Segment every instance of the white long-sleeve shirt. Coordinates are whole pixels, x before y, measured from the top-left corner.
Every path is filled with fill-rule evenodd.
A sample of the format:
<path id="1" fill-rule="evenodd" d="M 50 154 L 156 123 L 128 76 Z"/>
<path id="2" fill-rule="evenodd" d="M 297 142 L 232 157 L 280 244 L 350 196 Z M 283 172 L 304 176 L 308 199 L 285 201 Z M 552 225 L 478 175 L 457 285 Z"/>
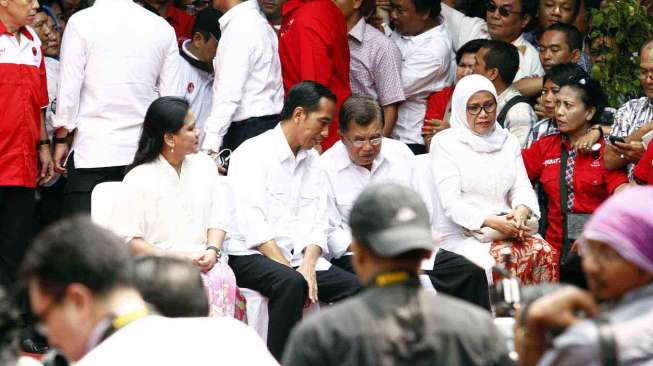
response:
<path id="1" fill-rule="evenodd" d="M 344 144 L 340 141 L 335 144 L 320 157 L 327 178 L 328 194 L 328 210 L 329 225 L 327 241 L 329 252 L 329 257 L 338 258 L 345 254 L 351 242 L 351 230 L 348 224 L 350 211 L 356 198 L 368 185 L 391 182 L 409 187 L 419 191 L 418 180 L 414 178 L 414 155 L 404 143 L 392 139 L 384 138 L 381 147 L 381 151 L 374 161 L 370 170 L 357 165 L 351 160 Z"/>
<path id="2" fill-rule="evenodd" d="M 467 16 L 461 12 L 443 3 L 441 5 L 441 16 L 445 19 L 447 31 L 451 39 L 454 52 L 456 51 L 466 43 L 471 40 L 478 39 L 490 39 L 486 22 L 480 18 Z"/>
<path id="3" fill-rule="evenodd" d="M 244 1 L 225 13 L 220 19 L 221 37 L 214 62 L 216 73 L 213 89 L 213 102 L 211 112 L 205 123 L 205 136 L 201 149 L 218 151 L 231 123 L 235 121 L 242 121 L 250 118 L 278 114 L 283 106 L 284 93 L 281 72 L 281 66 L 278 50 L 278 39 L 275 32 L 260 12 L 256 1 Z"/>
<path id="4" fill-rule="evenodd" d="M 396 32 L 392 33 L 391 38 L 399 47 L 402 57 L 402 81 L 406 100 L 399 106 L 397 121 L 392 134 L 393 138 L 409 144 L 425 144 L 421 132 L 426 110 L 426 102 L 429 95 L 452 84 L 452 78 L 450 72 L 452 65 L 452 43 L 444 23 L 416 36 L 404 36 Z"/>
<path id="5" fill-rule="evenodd" d="M 539 57 L 539 53 L 533 45 L 524 38 L 523 32 L 517 39 L 511 43 L 517 47 L 519 55 L 519 69 L 513 81 L 513 83 L 525 77 L 540 77 L 544 75 L 544 70 Z"/>
<path id="6" fill-rule="evenodd" d="M 227 250 L 230 255 L 238 255 L 261 254 L 256 248 L 267 241 L 274 239 L 285 256 L 294 267 L 300 265 L 303 258 L 303 250 L 309 245 L 321 246 L 323 254 L 327 252 L 326 238 L 327 222 L 326 206 L 327 196 L 323 173 L 317 152 L 313 150 L 300 149 L 296 156 L 292 152 L 280 124 L 275 128 L 244 142 L 231 156 L 228 177 L 234 197 L 235 218 L 230 237 L 227 244 Z"/>
<path id="7" fill-rule="evenodd" d="M 70 131 L 77 129 L 73 145 L 76 168 L 91 168 L 127 165 L 132 162 L 141 132 L 141 128 L 147 108 L 160 95 L 175 95 L 178 84 L 179 55 L 174 30 L 165 20 L 129 0 L 97 0 L 94 5 L 75 14 L 68 21 L 62 42 L 57 109 L 53 124 L 55 128 L 64 127 Z"/>

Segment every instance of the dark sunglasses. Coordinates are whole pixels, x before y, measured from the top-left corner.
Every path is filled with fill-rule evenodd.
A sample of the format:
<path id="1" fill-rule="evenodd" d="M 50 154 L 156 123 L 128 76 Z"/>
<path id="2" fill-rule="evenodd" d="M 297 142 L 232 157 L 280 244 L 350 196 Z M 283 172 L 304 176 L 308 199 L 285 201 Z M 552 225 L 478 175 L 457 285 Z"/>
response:
<path id="1" fill-rule="evenodd" d="M 491 2 L 487 2 L 489 3 L 486 3 L 487 11 L 491 13 L 495 13 L 498 8 L 500 16 L 505 17 L 509 17 L 511 13 L 512 14 L 521 14 L 524 12 L 520 11 L 513 11 L 509 10 L 504 6 L 498 7 L 495 3 Z"/>

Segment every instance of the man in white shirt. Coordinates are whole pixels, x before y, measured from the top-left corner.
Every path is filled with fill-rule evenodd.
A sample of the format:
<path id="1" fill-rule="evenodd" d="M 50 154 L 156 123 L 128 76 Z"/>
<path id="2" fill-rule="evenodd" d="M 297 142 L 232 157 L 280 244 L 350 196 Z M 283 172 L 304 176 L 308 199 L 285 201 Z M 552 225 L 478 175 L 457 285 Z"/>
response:
<path id="1" fill-rule="evenodd" d="M 222 35 L 214 62 L 216 75 L 213 87 L 213 106 L 204 127 L 205 135 L 201 150 L 217 152 L 223 147 L 234 150 L 243 142 L 274 127 L 279 121 L 278 115 L 283 106 L 283 88 L 278 50 L 278 39 L 275 32 L 259 10 L 257 1 L 223 0 L 214 0 L 214 6 L 225 14 L 219 20 Z"/>
<path id="2" fill-rule="evenodd" d="M 280 360 L 290 330 L 301 318 L 304 305 L 318 300 L 329 303 L 356 293 L 361 287 L 355 275 L 329 264 L 321 255 L 327 252 L 326 232 L 327 228 L 327 194 L 318 154 L 313 148 L 326 137 L 335 113 L 335 95 L 322 85 L 309 80 L 298 84 L 291 89 L 281 114 L 282 121 L 277 127 L 245 142 L 232 155 L 228 178 L 233 189 L 235 217 L 226 247 L 229 254 L 229 264 L 234 271 L 239 286 L 255 290 L 269 298 L 268 346 L 272 354 Z"/>
<path id="3" fill-rule="evenodd" d="M 193 34 L 192 39 L 187 40 L 182 43 L 179 50 L 180 56 L 180 82 L 178 94 L 184 96 L 189 102 L 195 118 L 196 128 L 202 132 L 206 120 L 210 114 L 213 95 L 213 81 L 214 77 L 213 62 L 221 34 L 218 21 L 222 14 L 210 6 L 198 13 L 193 28 Z"/>
<path id="4" fill-rule="evenodd" d="M 425 153 L 426 149 L 424 139 L 421 132 L 426 109 L 426 102 L 429 95 L 452 84 L 450 69 L 452 65 L 452 43 L 440 13 L 440 1 L 412 0 L 391 0 L 392 9 L 390 16 L 395 28 L 391 36 L 398 46 L 402 56 L 402 82 L 406 99 L 400 106 L 398 112 L 398 118 L 391 137 L 406 143 L 415 154 Z"/>
<path id="5" fill-rule="evenodd" d="M 31 305 L 36 318 L 47 330 L 49 344 L 61 350 L 68 359 L 78 365 L 229 365 L 241 363 L 247 365 L 278 365 L 253 330 L 237 320 L 229 318 L 167 318 L 153 314 L 133 284 L 134 262 L 128 247 L 117 236 L 93 224 L 90 219 L 78 216 L 66 219 L 45 230 L 36 238 L 21 267 L 21 276 L 28 289 Z"/>
<path id="6" fill-rule="evenodd" d="M 544 76 L 544 71 L 539 58 L 539 53 L 532 44 L 525 39 L 523 32 L 529 24 L 534 18 L 537 10 L 538 4 L 536 0 L 490 0 L 488 3 L 486 16 L 489 33 L 492 39 L 511 43 L 517 47 L 519 56 L 519 69 L 513 81 L 517 81 L 525 77 L 538 76 Z"/>
<path id="7" fill-rule="evenodd" d="M 497 122 L 517 137 L 522 147 L 526 146 L 530 130 L 537 121 L 537 116 L 526 98 L 511 84 L 517 72 L 519 60 L 517 48 L 513 45 L 502 41 L 486 40 L 475 56 L 474 73 L 482 75 L 489 79 L 494 85 L 498 94 L 497 105 Z"/>
<path id="8" fill-rule="evenodd" d="M 477 39 L 490 39 L 486 22 L 480 18 L 467 16 L 462 12 L 450 6 L 443 1 L 441 5 L 442 9 L 441 14 L 445 21 L 447 31 L 452 41 L 453 51 L 455 52 L 469 41 Z"/>
<path id="9" fill-rule="evenodd" d="M 62 42 L 59 86 L 57 102 L 57 111 L 53 125 L 55 129 L 55 169 L 60 173 L 68 172 L 68 177 L 63 213 L 90 212 L 91 193 L 95 185 L 107 181 L 122 181 L 125 166 L 131 163 L 136 151 L 146 110 L 158 96 L 175 95 L 177 91 L 179 68 L 178 48 L 174 31 L 165 20 L 129 0 L 97 0 L 93 6 L 75 13 L 68 21 Z M 68 159 L 68 135 L 74 131 L 72 153 Z"/>
<path id="10" fill-rule="evenodd" d="M 396 183 L 413 189 L 421 194 L 433 216 L 440 213 L 433 207 L 430 192 L 431 187 L 425 185 L 416 165 L 416 158 L 406 145 L 398 141 L 382 137 L 383 122 L 381 109 L 376 101 L 370 97 L 361 95 L 353 95 L 344 102 L 340 111 L 339 127 L 341 139 L 320 157 L 326 175 L 328 190 L 328 202 L 327 209 L 329 224 L 327 240 L 328 252 L 325 256 L 330 259 L 333 264 L 353 273 L 350 248 L 352 239 L 351 230 L 348 224 L 350 212 L 355 200 L 362 191 L 370 185 L 377 184 Z M 489 299 L 485 272 L 461 256 L 444 250 L 434 251 L 430 260 L 424 261 L 422 268 L 430 278 L 436 290 L 468 301 L 489 309 Z"/>

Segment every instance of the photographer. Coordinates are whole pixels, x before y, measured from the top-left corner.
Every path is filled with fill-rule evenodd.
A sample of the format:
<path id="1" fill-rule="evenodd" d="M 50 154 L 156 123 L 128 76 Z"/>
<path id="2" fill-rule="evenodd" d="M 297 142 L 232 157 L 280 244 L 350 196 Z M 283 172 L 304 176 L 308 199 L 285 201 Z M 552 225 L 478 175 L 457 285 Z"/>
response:
<path id="1" fill-rule="evenodd" d="M 523 314 L 516 316 L 520 321 L 515 330 L 516 347 L 520 354 L 520 365 L 607 365 L 648 364 L 653 361 L 653 349 L 649 346 L 653 340 L 653 240 L 653 217 L 650 213 L 650 206 L 653 201 L 653 188 L 633 187 L 612 197 L 596 211 L 586 226 L 581 239 L 582 268 L 586 275 L 590 293 L 570 286 L 546 295 L 520 310 Z M 561 334 L 551 340 L 551 335 L 562 330 Z"/>

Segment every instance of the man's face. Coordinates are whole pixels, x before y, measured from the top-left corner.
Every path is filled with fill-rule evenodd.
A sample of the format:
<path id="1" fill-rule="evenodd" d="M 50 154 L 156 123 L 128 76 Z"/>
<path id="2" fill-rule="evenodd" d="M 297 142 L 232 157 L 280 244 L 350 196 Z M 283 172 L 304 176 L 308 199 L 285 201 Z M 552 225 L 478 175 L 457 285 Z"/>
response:
<path id="1" fill-rule="evenodd" d="M 57 33 L 54 29 L 52 20 L 46 13 L 41 11 L 36 14 L 33 22 L 31 26 L 36 32 L 43 45 L 46 55 L 51 56 L 52 52 L 58 54 L 59 39 Z"/>
<path id="2" fill-rule="evenodd" d="M 539 56 L 544 69 L 548 71 L 550 69 L 554 66 L 561 64 L 573 62 L 574 56 L 575 56 L 570 49 L 565 33 L 558 31 L 545 31 L 540 38 L 540 47 Z"/>
<path id="3" fill-rule="evenodd" d="M 70 287 L 82 285 L 76 284 L 70 285 L 66 288 L 61 296 L 53 297 L 42 292 L 38 281 L 33 279 L 28 284 L 28 289 L 32 311 L 41 326 L 45 327 L 49 344 L 53 347 L 61 350 L 70 361 L 77 361 L 84 356 L 89 338 L 96 324 L 91 319 L 92 310 L 89 305 L 88 298 L 83 301 L 81 293 Z"/>
<path id="4" fill-rule="evenodd" d="M 360 126 L 354 121 L 350 122 L 347 133 L 342 134 L 342 140 L 348 152 L 350 158 L 353 163 L 364 168 L 371 169 L 374 160 L 381 151 L 383 134 L 382 122 L 378 119 L 366 126 Z"/>
<path id="5" fill-rule="evenodd" d="M 407 36 L 411 36 L 419 34 L 425 27 L 429 16 L 429 12 L 423 13 L 417 12 L 415 7 L 411 0 L 391 0 L 391 6 L 390 17 L 391 21 L 395 26 L 397 31 L 401 34 Z"/>
<path id="6" fill-rule="evenodd" d="M 335 102 L 326 98 L 321 98 L 317 109 L 308 113 L 303 112 L 300 116 L 298 139 L 301 147 L 305 149 L 309 149 L 320 144 L 323 139 L 327 137 L 329 129 L 334 117 L 336 108 Z"/>
<path id="7" fill-rule="evenodd" d="M 519 37 L 523 30 L 528 24 L 530 17 L 522 14 L 522 7 L 521 0 L 490 0 L 486 15 L 487 19 L 488 30 L 492 39 L 504 41 L 510 43 Z"/>
<path id="8" fill-rule="evenodd" d="M 0 0 L 0 5 L 8 15 L 10 20 L 15 26 L 22 27 L 33 23 L 35 19 L 39 5 L 37 0 Z"/>
<path id="9" fill-rule="evenodd" d="M 643 89 L 645 93 L 649 99 L 653 100 L 653 48 L 650 48 L 643 51 L 641 55 L 640 64 L 640 82 Z"/>
<path id="10" fill-rule="evenodd" d="M 475 59 L 475 53 L 465 53 L 462 57 L 460 62 L 457 64 L 455 80 L 455 83 L 458 83 L 463 77 L 474 73 Z"/>
<path id="11" fill-rule="evenodd" d="M 261 10 L 265 15 L 268 20 L 273 19 L 277 19 L 281 17 L 281 6 L 279 0 L 258 0 L 259 6 Z"/>
<path id="12" fill-rule="evenodd" d="M 485 48 L 481 48 L 475 55 L 475 60 L 473 68 L 473 72 L 474 74 L 478 74 L 484 76 L 488 78 L 490 77 L 489 75 L 490 71 L 486 66 L 485 61 L 485 57 L 487 53 L 488 50 Z"/>
<path id="13" fill-rule="evenodd" d="M 620 298 L 628 292 L 645 284 L 651 281 L 651 275 L 626 260 L 617 253 L 614 249 L 602 242 L 590 240 L 582 245 L 582 267 L 587 279 L 588 286 L 594 297 L 600 300 L 615 300 Z"/>
<path id="14" fill-rule="evenodd" d="M 218 43 L 215 37 L 210 34 L 206 40 L 200 32 L 195 33 L 192 41 L 193 45 L 197 50 L 197 54 L 195 56 L 201 61 L 205 63 L 211 64 L 216 54 Z"/>
<path id="15" fill-rule="evenodd" d="M 572 24 L 575 18 L 574 9 L 575 1 L 581 1 L 579 0 L 540 0 L 538 18 L 541 29 L 545 29 L 555 23 L 559 23 Z"/>

